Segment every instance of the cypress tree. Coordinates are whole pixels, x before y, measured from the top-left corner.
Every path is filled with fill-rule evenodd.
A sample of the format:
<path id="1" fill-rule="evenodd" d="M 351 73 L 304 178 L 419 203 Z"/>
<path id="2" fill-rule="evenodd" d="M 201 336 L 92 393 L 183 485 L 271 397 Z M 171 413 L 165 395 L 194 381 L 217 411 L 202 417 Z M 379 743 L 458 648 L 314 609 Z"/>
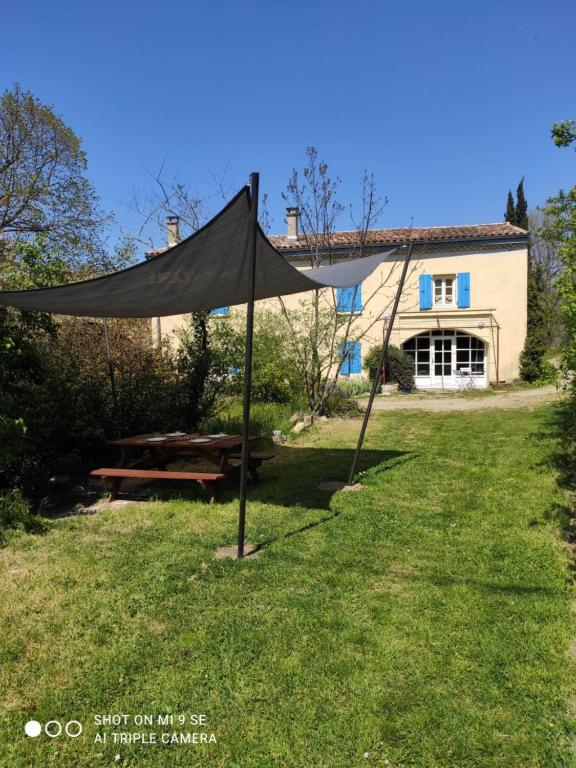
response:
<path id="1" fill-rule="evenodd" d="M 541 266 L 533 263 L 528 250 L 527 320 L 527 333 L 524 348 L 520 357 L 520 374 L 522 379 L 529 382 L 534 382 L 541 378 L 543 371 L 544 356 L 547 350 L 547 318 L 543 295 Z M 528 230 L 528 205 L 524 192 L 523 177 L 517 187 L 515 206 L 512 194 L 509 191 L 506 216 L 506 220 L 515 225 Z"/>
<path id="2" fill-rule="evenodd" d="M 516 224 L 516 210 L 512 193 L 510 191 L 508 192 L 507 205 L 504 220 L 512 224 Z"/>
<path id="3" fill-rule="evenodd" d="M 522 228 L 528 230 L 528 204 L 524 194 L 523 177 L 517 188 L 515 215 L 515 221 L 513 223 Z"/>
<path id="4" fill-rule="evenodd" d="M 520 358 L 520 371 L 522 379 L 529 382 L 537 381 L 541 376 L 543 360 L 547 349 L 547 331 L 546 314 L 540 287 L 541 278 L 539 266 L 530 264 L 528 274 L 528 303 L 527 334 L 523 351 Z"/>

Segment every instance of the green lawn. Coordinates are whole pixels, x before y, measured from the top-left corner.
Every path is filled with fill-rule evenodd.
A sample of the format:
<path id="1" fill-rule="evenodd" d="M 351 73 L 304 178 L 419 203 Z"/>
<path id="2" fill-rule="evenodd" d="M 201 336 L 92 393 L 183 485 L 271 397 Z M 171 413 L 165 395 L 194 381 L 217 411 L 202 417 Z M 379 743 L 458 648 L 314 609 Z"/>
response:
<path id="1" fill-rule="evenodd" d="M 182 501 L 163 502 L 56 522 L 45 536 L 18 535 L 0 553 L 0 765 L 27 768 L 49 766 L 183 766 L 197 768 L 348 768 L 373 766 L 524 768 L 574 765 L 573 726 L 566 713 L 574 678 L 568 649 L 573 631 L 569 559 L 558 531 L 567 500 L 556 481 L 555 410 L 551 406 L 535 411 L 442 414 L 398 413 L 376 416 L 370 426 L 360 492 L 331 494 L 317 490 L 317 482 L 345 478 L 359 421 L 332 421 L 294 443 L 263 469 L 264 482 L 252 493 L 247 526 L 249 540 L 265 545 L 259 558 L 236 562 L 212 558 L 215 547 L 235 541 L 237 504 L 231 491 L 220 507 Z M 93 743 L 97 730 L 93 717 L 102 714 L 205 713 L 218 744 L 201 746 L 123 746 Z M 30 719 L 80 720 L 86 729 L 78 739 L 24 736 L 23 725 Z M 131 731 L 167 730 L 129 726 Z"/>

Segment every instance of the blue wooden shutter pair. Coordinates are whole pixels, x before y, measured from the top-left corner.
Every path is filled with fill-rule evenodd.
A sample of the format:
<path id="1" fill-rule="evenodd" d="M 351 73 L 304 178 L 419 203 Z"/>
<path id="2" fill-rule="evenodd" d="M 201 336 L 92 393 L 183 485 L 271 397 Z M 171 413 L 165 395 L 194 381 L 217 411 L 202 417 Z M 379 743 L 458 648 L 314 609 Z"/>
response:
<path id="1" fill-rule="evenodd" d="M 227 307 L 222 307 L 214 309 L 211 312 L 212 315 L 225 315 L 229 314 L 230 307 L 226 306 Z"/>
<path id="2" fill-rule="evenodd" d="M 361 342 L 347 342 L 341 345 L 340 349 L 340 353 L 342 357 L 342 361 L 340 367 L 340 373 L 345 375 L 361 373 Z"/>
<path id="3" fill-rule="evenodd" d="M 337 303 L 337 311 L 342 313 L 349 312 L 362 312 L 361 285 L 359 284 L 348 288 L 341 288 L 337 289 L 336 299 Z"/>
<path id="4" fill-rule="evenodd" d="M 433 279 L 431 275 L 425 274 L 421 274 L 419 278 L 419 286 L 420 310 L 428 310 L 432 308 L 433 304 Z M 460 272 L 457 276 L 458 308 L 470 308 L 470 272 Z"/>
<path id="5" fill-rule="evenodd" d="M 470 272 L 462 272 L 457 275 L 458 308 L 470 308 Z"/>

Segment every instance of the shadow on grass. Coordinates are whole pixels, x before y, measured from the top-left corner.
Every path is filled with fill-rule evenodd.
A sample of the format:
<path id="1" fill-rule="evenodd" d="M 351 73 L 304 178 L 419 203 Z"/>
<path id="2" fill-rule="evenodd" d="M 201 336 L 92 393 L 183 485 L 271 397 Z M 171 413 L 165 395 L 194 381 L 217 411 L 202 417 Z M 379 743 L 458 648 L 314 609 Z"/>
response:
<path id="1" fill-rule="evenodd" d="M 335 491 L 319 490 L 319 483 L 346 482 L 354 453 L 354 449 L 312 448 L 289 447 L 279 449 L 274 459 L 263 466 L 260 474 L 261 482 L 250 487 L 250 499 L 269 504 L 283 506 L 296 506 L 315 509 L 330 509 L 330 501 Z M 358 473 L 366 473 L 371 476 L 392 470 L 398 463 L 408 459 L 408 451 L 367 450 L 362 451 L 358 464 Z M 237 488 L 228 498 L 237 498 Z"/>
<path id="2" fill-rule="evenodd" d="M 276 536 L 271 536 L 267 539 L 258 543 L 249 554 L 254 554 L 265 549 L 272 544 L 279 541 L 288 539 L 297 535 L 301 534 L 325 524 L 338 517 L 340 513 L 339 509 L 332 512 L 332 513 L 314 521 L 312 521 L 293 530 Z"/>
<path id="3" fill-rule="evenodd" d="M 318 489 L 320 483 L 346 481 L 354 453 L 353 449 L 282 447 L 274 448 L 274 458 L 264 463 L 258 471 L 260 483 L 249 482 L 248 501 L 257 502 L 278 506 L 329 510 L 333 492 Z M 128 490 L 120 495 L 121 499 L 143 499 L 143 494 L 164 501 L 179 499 L 201 501 L 208 497 L 192 483 L 171 481 L 141 486 L 133 492 Z M 372 477 L 391 470 L 399 463 L 415 457 L 403 451 L 367 450 L 362 451 L 358 465 L 358 473 L 365 473 Z M 225 503 L 237 500 L 239 480 L 237 476 L 224 481 L 221 492 L 221 501 Z"/>
<path id="4" fill-rule="evenodd" d="M 572 491 L 576 490 L 576 403 L 565 401 L 554 408 L 546 422 L 546 430 L 541 433 L 536 433 L 535 438 L 541 436 L 545 438 L 551 437 L 560 438 L 559 448 L 551 455 L 551 462 L 559 474 L 559 482 L 562 487 Z"/>
<path id="5" fill-rule="evenodd" d="M 530 585 L 524 585 L 512 583 L 508 584 L 503 584 L 481 580 L 475 578 L 465 577 L 460 578 L 448 576 L 428 576 L 424 578 L 420 576 L 409 575 L 403 577 L 410 580 L 419 581 L 424 581 L 430 586 L 442 588 L 456 586 L 471 587 L 487 593 L 503 593 L 511 595 L 552 594 L 558 594 L 559 590 L 553 588 Z"/>
<path id="6" fill-rule="evenodd" d="M 561 527 L 564 539 L 570 547 L 572 552 L 571 565 L 572 572 L 576 572 L 576 508 L 575 504 L 576 484 L 576 402 L 573 398 L 557 405 L 551 412 L 545 423 L 545 429 L 535 434 L 534 439 L 556 439 L 555 448 L 549 459 L 545 462 L 547 466 L 552 466 L 558 474 L 558 483 L 561 488 L 569 492 L 569 496 L 565 503 L 551 505 L 546 518 L 555 522 Z"/>

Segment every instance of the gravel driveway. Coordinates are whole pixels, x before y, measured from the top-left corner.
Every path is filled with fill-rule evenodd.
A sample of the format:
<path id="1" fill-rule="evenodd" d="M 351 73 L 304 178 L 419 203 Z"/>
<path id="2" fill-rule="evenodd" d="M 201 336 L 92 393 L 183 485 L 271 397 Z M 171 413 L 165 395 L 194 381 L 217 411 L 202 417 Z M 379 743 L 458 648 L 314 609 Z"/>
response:
<path id="1" fill-rule="evenodd" d="M 470 411 L 515 409 L 520 408 L 532 408 L 548 402 L 560 402 L 565 396 L 553 384 L 535 389 L 497 392 L 483 395 L 472 395 L 460 393 L 444 394 L 416 393 L 408 395 L 401 395 L 379 396 L 375 399 L 373 409 L 381 411 L 404 410 L 423 410 L 435 412 Z M 367 399 L 362 397 L 358 401 L 361 408 L 365 407 Z"/>

